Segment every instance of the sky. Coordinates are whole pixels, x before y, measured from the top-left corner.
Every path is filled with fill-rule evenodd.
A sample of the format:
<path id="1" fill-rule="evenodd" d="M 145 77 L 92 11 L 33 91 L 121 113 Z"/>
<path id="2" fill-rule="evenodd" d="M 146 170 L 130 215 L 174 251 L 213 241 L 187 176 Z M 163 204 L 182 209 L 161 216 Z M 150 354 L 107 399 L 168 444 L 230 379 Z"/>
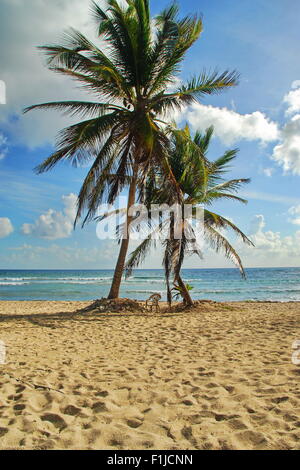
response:
<path id="1" fill-rule="evenodd" d="M 215 205 L 213 209 L 234 221 L 253 241 L 255 248 L 244 247 L 237 239 L 229 238 L 241 256 L 245 267 L 300 266 L 300 64 L 299 55 L 300 33 L 299 25 L 300 5 L 299 0 L 248 0 L 186 0 L 179 2 L 181 14 L 202 13 L 204 29 L 200 38 L 187 54 L 178 78 L 183 82 L 203 70 L 237 70 L 240 74 L 239 85 L 219 95 L 208 97 L 186 109 L 177 117 L 178 125 L 188 123 L 193 131 L 202 130 L 213 124 L 216 132 L 208 155 L 215 159 L 229 149 L 239 148 L 239 153 L 228 177 L 251 178 L 251 183 L 239 193 L 248 200 L 247 206 L 227 201 Z M 44 58 L 36 46 L 60 41 L 63 32 L 69 27 L 75 27 L 95 41 L 95 26 L 91 17 L 90 0 L 0 0 L 0 269 L 113 269 L 119 247 L 115 240 L 98 240 L 96 233 L 96 223 L 91 223 L 83 229 L 79 226 L 73 231 L 76 197 L 88 168 L 74 168 L 63 163 L 50 172 L 37 176 L 32 169 L 53 152 L 57 132 L 74 121 L 53 111 L 40 111 L 22 115 L 24 107 L 40 102 L 90 98 L 71 81 L 48 70 Z M 202 268 L 231 266 L 223 257 L 206 249 L 203 261 L 195 257 L 186 260 L 185 267 Z M 159 250 L 151 255 L 143 266 L 149 268 L 161 268 L 161 254 Z M 151 0 L 152 16 L 170 3 L 164 0 Z"/>

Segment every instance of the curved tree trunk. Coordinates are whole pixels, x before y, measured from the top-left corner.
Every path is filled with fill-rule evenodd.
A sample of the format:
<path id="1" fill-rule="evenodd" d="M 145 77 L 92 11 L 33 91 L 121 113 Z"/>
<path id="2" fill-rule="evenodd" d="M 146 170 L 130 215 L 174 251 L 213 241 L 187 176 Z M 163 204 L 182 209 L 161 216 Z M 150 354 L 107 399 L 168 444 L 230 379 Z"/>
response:
<path id="1" fill-rule="evenodd" d="M 193 301 L 187 289 L 185 284 L 180 275 L 179 275 L 177 279 L 178 285 L 180 288 L 181 289 L 183 298 L 186 305 L 191 306 L 193 305 Z"/>
<path id="2" fill-rule="evenodd" d="M 129 228 L 132 217 L 128 216 L 128 212 L 131 206 L 135 204 L 135 200 L 136 186 L 137 179 L 135 169 L 134 172 L 131 183 L 129 189 L 128 201 L 127 206 L 127 215 L 125 236 L 122 239 L 118 258 L 114 273 L 111 288 L 107 299 L 115 299 L 119 297 L 120 286 L 124 269 L 127 254 L 129 243 Z"/>

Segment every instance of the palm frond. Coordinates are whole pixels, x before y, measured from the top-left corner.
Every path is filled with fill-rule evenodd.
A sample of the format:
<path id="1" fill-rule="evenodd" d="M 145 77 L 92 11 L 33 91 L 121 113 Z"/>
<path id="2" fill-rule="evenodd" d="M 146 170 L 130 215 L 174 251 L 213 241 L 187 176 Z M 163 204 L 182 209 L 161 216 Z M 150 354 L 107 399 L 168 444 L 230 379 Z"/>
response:
<path id="1" fill-rule="evenodd" d="M 80 86 L 83 88 L 103 97 L 114 99 L 124 99 L 128 98 L 127 92 L 122 89 L 121 82 L 115 79 L 112 74 L 110 74 L 108 69 L 104 68 L 98 71 L 98 77 L 96 78 L 92 75 L 77 72 L 70 69 L 59 67 L 51 67 L 50 70 L 57 73 L 61 74 L 66 75 L 75 80 L 80 82 Z"/>
<path id="2" fill-rule="evenodd" d="M 153 78 L 151 86 L 149 90 L 149 95 L 156 93 L 164 88 L 166 83 L 171 81 L 173 76 L 178 74 L 180 70 L 180 65 L 186 52 L 199 37 L 203 28 L 202 23 L 202 19 L 196 16 L 190 17 L 186 17 L 181 20 L 176 20 L 174 15 L 172 19 L 172 17 L 175 13 L 175 9 L 169 10 L 172 20 L 176 23 L 177 33 L 174 28 L 175 36 L 170 38 L 169 48 L 164 49 L 168 52 L 166 56 L 158 56 L 155 61 L 162 66 L 157 67 L 157 72 L 153 72 Z"/>
<path id="3" fill-rule="evenodd" d="M 191 96 L 191 102 L 197 98 L 201 98 L 205 95 L 207 95 L 219 93 L 225 89 L 237 85 L 238 83 L 239 74 L 235 71 L 225 71 L 220 74 L 216 71 L 208 74 L 205 70 L 199 77 L 195 77 L 188 81 L 187 84 L 181 86 L 175 94 L 180 97 L 187 96 Z"/>
<path id="4" fill-rule="evenodd" d="M 194 138 L 194 143 L 201 148 L 202 151 L 204 155 L 205 155 L 208 150 L 214 130 L 214 126 L 209 126 L 211 127 L 208 127 L 203 135 L 198 131 L 196 131 Z"/>
<path id="5" fill-rule="evenodd" d="M 107 103 L 88 102 L 82 101 L 63 101 L 61 102 L 51 102 L 32 105 L 24 109 L 24 113 L 34 110 L 43 109 L 50 109 L 57 110 L 63 112 L 63 114 L 72 116 L 79 115 L 82 117 L 91 116 L 102 116 L 105 112 L 114 110 L 115 111 L 119 109 L 114 106 Z"/>
<path id="6" fill-rule="evenodd" d="M 213 192 L 217 192 L 230 191 L 237 192 L 243 184 L 249 184 L 251 180 L 248 178 L 241 178 L 239 179 L 235 179 L 229 180 L 213 186 L 208 190 L 208 194 L 211 190 Z"/>
<path id="7" fill-rule="evenodd" d="M 82 188 L 82 208 L 86 207 L 87 211 L 82 225 L 84 225 L 94 217 L 104 197 L 108 204 L 113 204 L 120 191 L 128 184 L 129 179 L 128 172 L 128 168 L 130 165 L 130 156 L 127 155 L 130 151 L 131 141 L 130 135 L 123 143 L 121 149 L 121 157 L 119 154 L 119 147 L 114 145 L 119 139 L 112 133 L 107 143 L 106 147 L 104 146 L 98 158 L 99 162 L 101 162 L 105 156 L 106 166 L 98 168 L 95 174 L 92 172 L 90 176 L 91 180 L 90 182 L 88 173 L 85 184 Z M 116 172 L 112 172 L 113 166 L 116 166 Z"/>
<path id="8" fill-rule="evenodd" d="M 213 249 L 213 250 L 217 252 L 222 251 L 226 257 L 231 261 L 239 268 L 241 275 L 245 278 L 246 276 L 244 268 L 240 257 L 233 247 L 224 236 L 219 233 L 216 229 L 209 225 L 205 227 L 205 237 L 208 242 Z"/>
<path id="9" fill-rule="evenodd" d="M 224 217 L 220 215 L 213 212 L 209 211 L 206 209 L 204 209 L 204 221 L 205 227 L 208 226 L 213 226 L 219 228 L 224 228 L 224 229 L 228 228 L 230 229 L 237 235 L 241 238 L 243 242 L 251 246 L 254 246 L 252 241 L 232 222 Z"/>
<path id="10" fill-rule="evenodd" d="M 94 216 L 93 205 L 91 208 L 91 200 L 94 189 L 97 185 L 98 197 L 103 189 L 103 184 L 105 184 L 109 174 L 117 156 L 117 151 L 116 146 L 117 140 L 113 131 L 112 131 L 109 137 L 104 144 L 97 156 L 84 181 L 79 193 L 78 199 L 77 212 L 74 227 L 82 215 L 83 210 L 87 207 L 89 209 L 82 224 L 83 227 L 87 221 Z M 100 198 L 97 199 L 100 203 Z"/>
<path id="11" fill-rule="evenodd" d="M 200 193 L 199 198 L 195 197 L 193 200 L 194 205 L 195 204 L 200 203 L 202 204 L 209 205 L 215 202 L 219 199 L 228 199 L 245 204 L 249 202 L 245 199 L 240 197 L 233 194 L 211 190 L 211 191 L 206 192 L 204 193 Z"/>
<path id="12" fill-rule="evenodd" d="M 131 276 L 132 274 L 133 269 L 141 264 L 145 259 L 151 247 L 155 242 L 152 238 L 150 234 L 149 237 L 144 239 L 142 243 L 131 253 L 127 262 L 125 266 L 125 277 L 127 278 Z"/>
<path id="13" fill-rule="evenodd" d="M 80 163 L 89 160 L 93 158 L 95 151 L 100 145 L 101 148 L 101 141 L 104 140 L 105 134 L 117 123 L 117 112 L 112 112 L 114 113 L 104 115 L 98 118 L 87 120 L 63 129 L 59 134 L 59 138 L 57 142 L 57 146 L 58 150 L 49 157 L 41 164 L 37 166 L 35 170 L 37 173 L 41 173 L 50 170 L 59 162 L 63 160 L 70 160 L 73 165 L 76 166 Z"/>

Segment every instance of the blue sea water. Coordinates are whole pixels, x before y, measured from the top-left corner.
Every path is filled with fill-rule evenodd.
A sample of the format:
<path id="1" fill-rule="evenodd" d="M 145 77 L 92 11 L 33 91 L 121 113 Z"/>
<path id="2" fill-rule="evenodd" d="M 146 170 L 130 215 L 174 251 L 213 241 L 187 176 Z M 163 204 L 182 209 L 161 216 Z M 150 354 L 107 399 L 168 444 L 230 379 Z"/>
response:
<path id="1" fill-rule="evenodd" d="M 288 301 L 300 301 L 300 268 L 253 268 L 247 270 L 247 280 L 242 280 L 237 269 L 186 269 L 182 272 L 184 280 L 193 286 L 192 295 L 194 299 L 209 299 L 219 301 L 257 300 Z M 105 297 L 108 293 L 113 273 L 113 270 L 0 270 L 0 300 L 90 300 Z M 125 297 L 143 300 L 153 293 L 158 292 L 162 294 L 164 299 L 166 294 L 163 270 L 136 270 L 131 278 L 123 281 L 120 296 Z"/>

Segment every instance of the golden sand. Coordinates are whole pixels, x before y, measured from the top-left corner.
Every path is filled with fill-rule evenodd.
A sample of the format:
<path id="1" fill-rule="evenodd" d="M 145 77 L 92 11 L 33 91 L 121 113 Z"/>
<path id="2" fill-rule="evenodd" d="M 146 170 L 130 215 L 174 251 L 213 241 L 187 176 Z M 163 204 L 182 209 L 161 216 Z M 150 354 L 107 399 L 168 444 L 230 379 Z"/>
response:
<path id="1" fill-rule="evenodd" d="M 150 314 L 133 313 L 115 314 L 71 314 L 88 304 L 83 302 L 0 302 L 0 338 L 7 346 L 7 363 L 0 366 L 0 449 L 288 449 L 300 449 L 300 366 L 291 364 L 292 342 L 300 338 L 300 303 L 248 303 L 202 304 L 195 312 Z"/>

